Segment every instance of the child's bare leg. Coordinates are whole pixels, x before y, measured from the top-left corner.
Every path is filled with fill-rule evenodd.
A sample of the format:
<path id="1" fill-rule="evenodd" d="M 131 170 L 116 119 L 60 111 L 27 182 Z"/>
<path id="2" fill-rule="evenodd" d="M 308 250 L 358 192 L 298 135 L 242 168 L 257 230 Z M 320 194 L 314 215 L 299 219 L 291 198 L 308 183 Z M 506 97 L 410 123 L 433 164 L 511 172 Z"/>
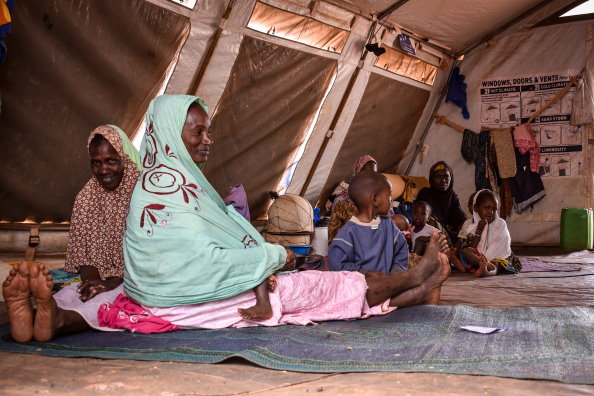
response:
<path id="1" fill-rule="evenodd" d="M 481 260 L 479 256 L 477 256 L 471 248 L 466 248 L 462 249 L 462 255 L 468 264 L 472 267 L 478 270 L 480 269 L 481 264 Z"/>
<path id="2" fill-rule="evenodd" d="M 11 334 L 13 339 L 18 342 L 28 342 L 33 336 L 33 314 L 31 302 L 31 294 L 29 286 L 29 268 L 27 262 L 21 262 L 18 266 L 14 266 L 10 271 L 6 279 L 3 283 L 2 291 L 5 302 L 6 301 Z"/>
<path id="3" fill-rule="evenodd" d="M 269 284 L 270 278 L 269 278 L 253 289 L 256 296 L 256 305 L 248 308 L 238 308 L 238 312 L 244 319 L 253 320 L 264 320 L 272 317 L 273 313 L 269 297 Z M 274 288 L 277 282 L 274 279 Z"/>
<path id="4" fill-rule="evenodd" d="M 457 256 L 456 252 L 458 252 L 453 248 L 451 248 L 448 257 L 449 261 L 459 272 L 464 273 L 467 271 Z"/>
<path id="5" fill-rule="evenodd" d="M 33 329 L 33 336 L 35 340 L 43 342 L 48 341 L 60 334 L 64 334 L 82 332 L 90 329 L 90 327 L 81 315 L 74 311 L 64 310 L 58 307 L 56 302 L 52 295 L 52 278 L 44 264 L 38 263 L 33 263 L 30 269 L 30 289 L 37 302 L 37 307 Z"/>

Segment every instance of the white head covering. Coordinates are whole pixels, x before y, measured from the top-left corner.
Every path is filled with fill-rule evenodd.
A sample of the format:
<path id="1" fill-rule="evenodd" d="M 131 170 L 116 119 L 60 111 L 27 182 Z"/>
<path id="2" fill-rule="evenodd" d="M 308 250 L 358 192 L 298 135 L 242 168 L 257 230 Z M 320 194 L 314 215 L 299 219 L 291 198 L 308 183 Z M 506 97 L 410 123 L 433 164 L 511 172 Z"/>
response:
<path id="1" fill-rule="evenodd" d="M 494 221 L 486 225 L 482 232 L 480 241 L 476 249 L 490 261 L 497 258 L 507 258 L 512 254 L 511 247 L 511 239 L 505 220 L 501 219 L 496 211 Z M 474 197 L 473 204 L 473 222 L 469 224 L 466 230 L 466 234 L 475 232 L 481 219 L 479 215 L 474 209 L 478 196 L 484 191 L 489 191 L 491 190 L 484 189 L 477 192 Z"/>

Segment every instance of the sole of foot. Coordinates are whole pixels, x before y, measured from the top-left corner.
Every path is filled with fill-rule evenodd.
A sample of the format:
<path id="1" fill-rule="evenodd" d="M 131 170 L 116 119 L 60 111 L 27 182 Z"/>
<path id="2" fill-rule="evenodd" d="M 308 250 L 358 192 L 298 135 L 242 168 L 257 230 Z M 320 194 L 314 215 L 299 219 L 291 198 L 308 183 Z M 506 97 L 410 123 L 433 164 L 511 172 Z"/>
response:
<path id="1" fill-rule="evenodd" d="M 31 295 L 29 283 L 30 277 L 28 263 L 22 262 L 18 265 L 13 266 L 2 286 L 3 297 L 7 305 L 8 316 L 12 338 L 17 342 L 23 343 L 32 339 L 33 335 L 33 313 L 31 301 Z"/>
<path id="2" fill-rule="evenodd" d="M 52 339 L 55 331 L 55 324 L 56 306 L 52 296 L 52 286 L 53 288 L 52 278 L 44 264 L 35 263 L 31 266 L 30 277 L 30 288 L 32 295 L 36 298 L 37 307 L 33 330 L 33 337 L 38 341 L 44 342 Z"/>

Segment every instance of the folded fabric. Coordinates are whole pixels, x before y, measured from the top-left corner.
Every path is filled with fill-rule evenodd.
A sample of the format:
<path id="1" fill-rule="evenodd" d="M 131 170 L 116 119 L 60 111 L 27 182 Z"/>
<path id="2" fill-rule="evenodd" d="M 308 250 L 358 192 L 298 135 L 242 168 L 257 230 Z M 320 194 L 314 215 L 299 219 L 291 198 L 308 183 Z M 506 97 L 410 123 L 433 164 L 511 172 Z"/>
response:
<path id="1" fill-rule="evenodd" d="M 161 333 L 178 330 L 178 326 L 174 325 L 168 321 L 149 313 L 138 304 L 121 292 L 112 303 L 107 302 L 101 305 L 97 314 L 100 326 L 109 327 L 117 329 L 125 329 L 133 332 L 146 334 L 157 333 Z"/>

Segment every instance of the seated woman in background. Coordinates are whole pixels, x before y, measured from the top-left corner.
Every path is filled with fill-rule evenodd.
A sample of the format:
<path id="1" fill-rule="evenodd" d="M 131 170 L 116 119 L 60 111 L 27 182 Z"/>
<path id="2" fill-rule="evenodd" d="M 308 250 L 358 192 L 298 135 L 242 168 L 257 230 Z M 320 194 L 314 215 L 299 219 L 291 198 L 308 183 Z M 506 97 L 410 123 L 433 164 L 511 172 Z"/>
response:
<path id="1" fill-rule="evenodd" d="M 449 273 L 447 261 L 441 252 L 446 245 L 444 238 L 436 234 L 430 243 L 424 260 L 413 271 L 371 279 L 359 273 L 310 271 L 276 275 L 276 289 L 269 294 L 272 307 L 272 317 L 256 321 L 241 315 L 238 311 L 255 303 L 254 287 L 259 285 L 278 270 L 293 270 L 295 265 L 294 257 L 281 246 L 267 243 L 253 226 L 230 206 L 226 206 L 201 171 L 211 149 L 210 122 L 204 102 L 197 97 L 180 95 L 163 95 L 152 101 L 147 114 L 147 133 L 141 150 L 144 171 L 132 197 L 127 223 L 124 250 L 127 265 L 124 280 L 125 294 L 120 295 L 112 304 L 105 304 L 99 311 L 100 324 L 142 332 L 156 332 L 182 328 L 212 328 L 279 325 L 288 323 L 305 324 L 315 321 L 359 318 L 388 312 L 398 306 L 439 303 L 441 285 Z M 159 320 L 167 322 L 152 327 Z"/>
<path id="2" fill-rule="evenodd" d="M 477 192 L 474 196 L 473 219 L 464 232 L 467 236 L 466 241 L 462 246 L 461 253 L 462 264 L 477 277 L 490 276 L 500 273 L 517 273 L 521 271 L 521 262 L 511 251 L 511 238 L 505 221 L 498 216 L 498 202 L 494 193 L 490 190 L 484 189 Z"/>
<path id="3" fill-rule="evenodd" d="M 439 161 L 433 165 L 430 169 L 429 179 L 430 187 L 421 189 L 416 199 L 418 201 L 423 201 L 428 203 L 432 209 L 431 217 L 428 223 L 446 234 L 450 246 L 454 246 L 457 240 L 458 234 L 462 225 L 466 219 L 466 215 L 462 208 L 458 197 L 453 188 L 454 184 L 454 178 L 451 168 L 444 161 Z"/>
<path id="4" fill-rule="evenodd" d="M 328 242 L 330 244 L 342 226 L 348 222 L 351 217 L 356 215 L 357 209 L 353 202 L 350 198 L 348 192 L 349 185 L 356 175 L 365 170 L 370 170 L 377 173 L 377 161 L 372 157 L 368 155 L 364 155 L 356 159 L 353 168 L 353 174 L 348 180 L 340 182 L 338 186 L 333 193 L 335 197 L 332 203 L 331 215 L 328 227 Z"/>
<path id="5" fill-rule="evenodd" d="M 7 304 L 12 337 L 19 342 L 25 342 L 33 338 L 39 341 L 47 341 L 59 334 L 83 331 L 93 327 L 98 327 L 96 314 L 100 303 L 114 299 L 121 291 L 124 268 L 124 259 L 122 245 L 126 217 L 132 192 L 140 173 L 140 162 L 138 153 L 122 130 L 114 125 L 103 125 L 93 131 L 88 140 L 91 170 L 94 175 L 77 195 L 72 214 L 65 266 L 66 271 L 80 274 L 83 283 L 68 285 L 52 297 L 52 278 L 43 264 L 33 262 L 30 267 L 24 262 L 11 270 L 3 285 L 3 294 Z M 37 308 L 34 321 L 30 300 L 31 295 L 36 298 Z"/>

